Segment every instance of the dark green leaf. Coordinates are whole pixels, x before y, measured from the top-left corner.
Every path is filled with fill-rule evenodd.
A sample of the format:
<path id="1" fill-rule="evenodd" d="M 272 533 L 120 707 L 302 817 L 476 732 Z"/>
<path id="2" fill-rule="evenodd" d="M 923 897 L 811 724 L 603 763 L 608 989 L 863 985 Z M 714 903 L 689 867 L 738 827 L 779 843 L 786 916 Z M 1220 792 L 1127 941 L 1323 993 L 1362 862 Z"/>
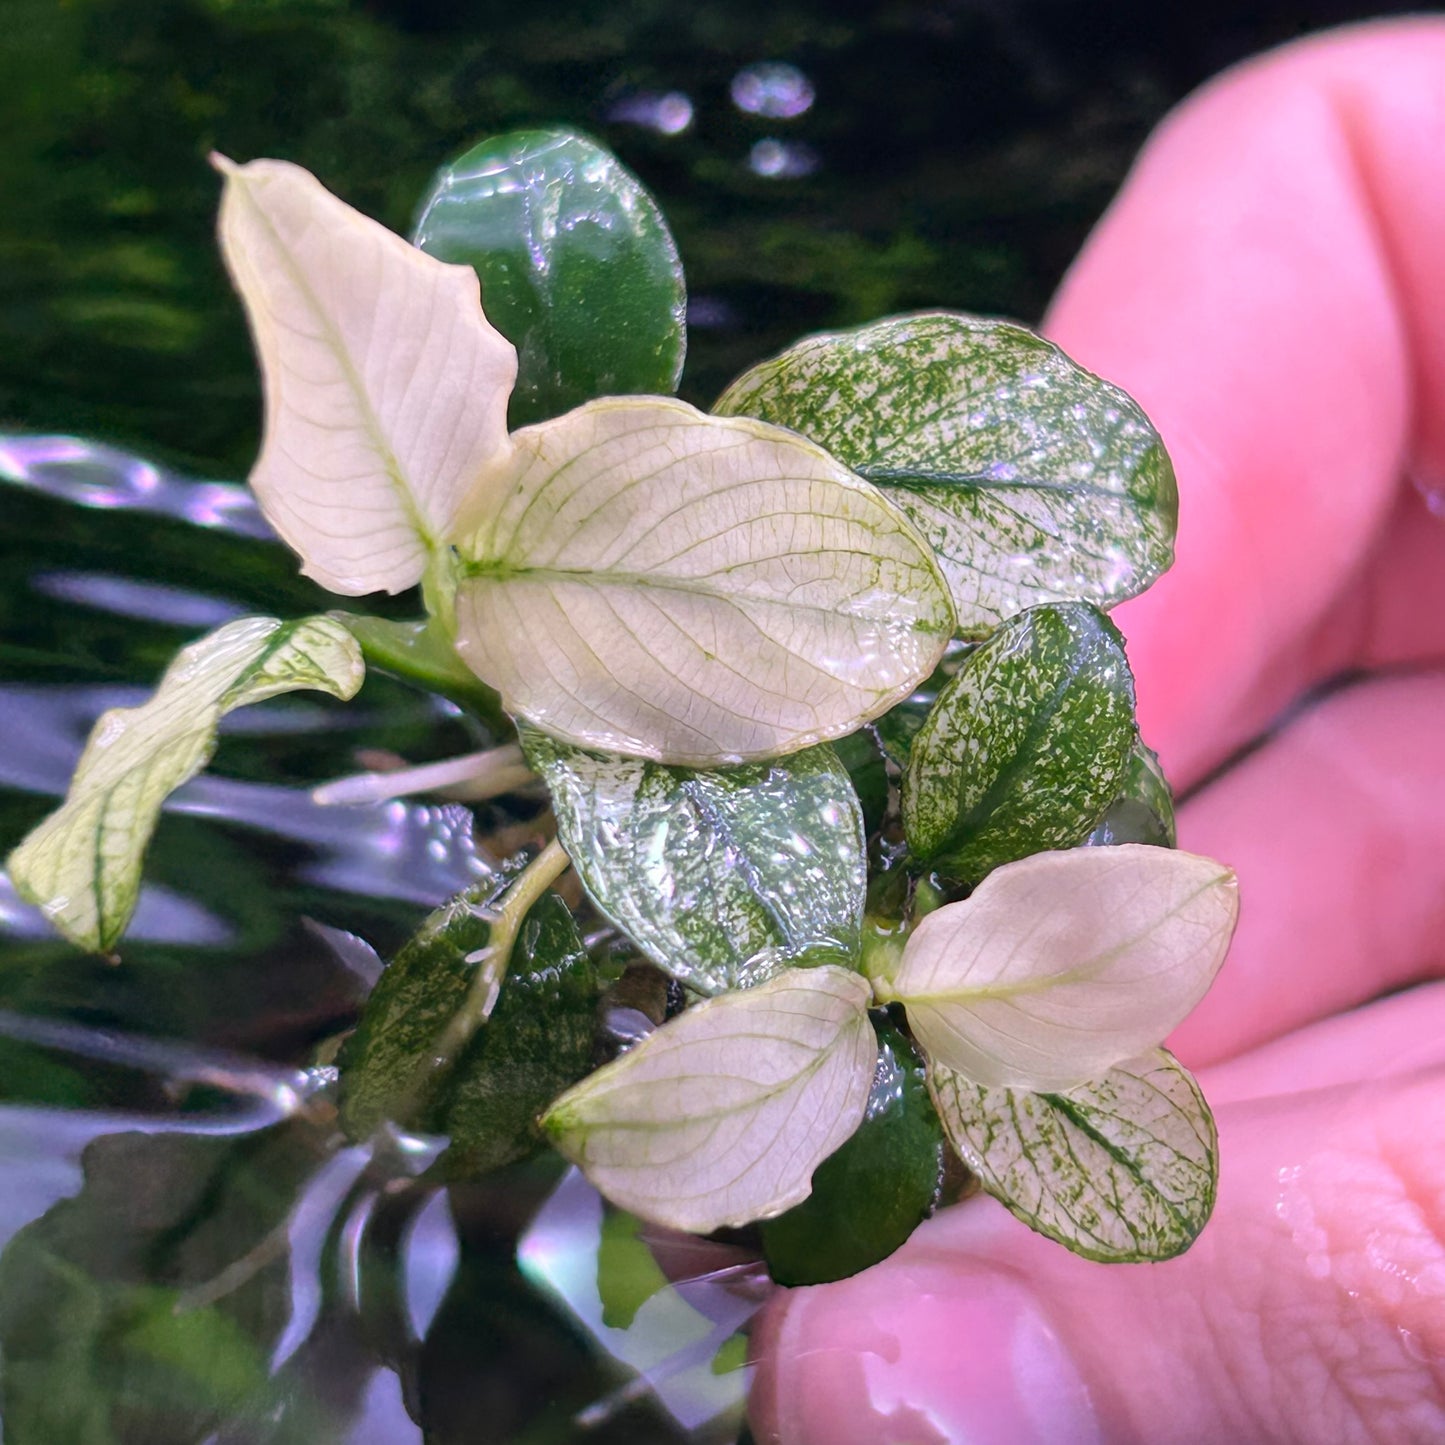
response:
<path id="1" fill-rule="evenodd" d="M 885 754 L 873 730 L 870 726 L 834 741 L 832 747 L 851 780 L 861 808 L 865 834 L 870 837 L 882 826 L 888 810 L 890 785 Z"/>
<path id="2" fill-rule="evenodd" d="M 1119 634 L 1108 620 L 1085 603 L 1038 607 L 1009 620 L 966 661 L 955 680 L 944 690 L 912 743 L 902 791 L 903 823 L 914 856 L 967 883 L 976 883 L 999 864 L 1080 842 L 1120 789 L 1135 733 L 1133 683 Z"/>
<path id="3" fill-rule="evenodd" d="M 847 1142 L 814 1171 L 812 1193 L 805 1201 L 761 1226 L 765 1255 L 774 1280 L 783 1285 L 807 1285 L 847 1277 L 890 1255 L 934 1207 L 941 1183 L 944 1161 L 943 1131 L 927 1092 L 925 1064 L 905 1035 L 880 1012 L 872 1015 L 879 1046 L 877 1069 L 864 1121 Z"/>
<path id="4" fill-rule="evenodd" d="M 544 776 L 552 795 L 560 838 L 593 900 L 657 965 L 702 994 L 763 982 L 784 967 L 856 962 L 865 885 L 862 817 L 852 784 L 831 747 L 822 744 L 771 762 L 717 770 L 700 770 L 590 753 L 524 727 L 520 735 L 530 763 Z"/>
<path id="5" fill-rule="evenodd" d="M 967 659 L 977 648 L 973 645 L 955 641 L 931 676 L 909 697 L 876 720 L 871 728 L 885 754 L 899 769 L 906 767 L 913 739 L 923 723 L 941 691 L 952 682 Z"/>
<path id="6" fill-rule="evenodd" d="M 848 332 L 809 338 L 737 379 L 716 405 L 721 414 L 752 416 L 797 430 L 879 485 L 907 513 L 936 550 L 955 599 L 961 636 L 982 637 L 1007 616 L 1041 602 L 1082 599 L 1107 607 L 1141 591 L 1170 565 L 1177 510 L 1174 474 L 1158 434 L 1135 403 L 1121 391 L 1074 364 L 1055 345 L 1014 324 L 953 314 L 935 313 L 891 318 Z"/>
<path id="7" fill-rule="evenodd" d="M 1084 842 L 1093 846 L 1110 846 L 1128 843 L 1139 843 L 1171 848 L 1177 845 L 1173 794 L 1155 753 L 1136 738 L 1119 793 Z"/>
<path id="8" fill-rule="evenodd" d="M 560 1093 L 592 1067 L 598 980 L 566 908 L 553 894 L 543 898 L 526 917 L 494 1012 L 410 1120 L 399 1119 L 413 1101 L 417 1079 L 445 1027 L 467 996 L 476 968 L 467 958 L 486 945 L 490 927 L 479 915 L 506 887 L 504 880 L 481 883 L 432 914 L 383 972 L 352 1035 L 339 1054 L 342 1123 L 350 1138 L 363 1140 L 384 1123 L 393 1122 L 452 1137 L 452 1145 L 434 1168 L 442 1178 L 460 1178 L 518 1159 L 539 1145 L 535 1117 Z"/>
<path id="9" fill-rule="evenodd" d="M 535 904 L 523 925 L 509 972 L 490 1022 L 481 1029 L 456 1066 L 450 1082 L 450 1099 L 443 1123 L 452 1144 L 433 1169 L 433 1176 L 449 1180 L 471 1177 L 529 1155 L 542 1141 L 535 1121 L 554 1099 L 593 1068 L 600 983 L 568 908 L 553 894 Z"/>
<path id="10" fill-rule="evenodd" d="M 1058 1094 L 982 1087 L 935 1062 L 928 1083 L 951 1143 L 987 1190 L 1030 1227 L 1090 1259 L 1113 1262 L 1155 1261 L 1181 1254 L 1195 1239 L 1212 1212 L 1218 1176 L 1217 1139 L 1209 1107 L 1191 1075 L 1162 1047 L 1119 1065 L 1094 1082 Z"/>
<path id="11" fill-rule="evenodd" d="M 420 248 L 443 261 L 470 265 L 479 273 L 486 316 L 517 348 L 520 371 L 508 414 L 514 428 L 560 414 L 596 396 L 636 393 L 671 394 L 680 378 L 685 348 L 685 285 L 675 243 L 652 197 L 610 152 L 583 136 L 559 130 L 515 131 L 479 144 L 439 171 L 421 204 L 413 238 Z"/>

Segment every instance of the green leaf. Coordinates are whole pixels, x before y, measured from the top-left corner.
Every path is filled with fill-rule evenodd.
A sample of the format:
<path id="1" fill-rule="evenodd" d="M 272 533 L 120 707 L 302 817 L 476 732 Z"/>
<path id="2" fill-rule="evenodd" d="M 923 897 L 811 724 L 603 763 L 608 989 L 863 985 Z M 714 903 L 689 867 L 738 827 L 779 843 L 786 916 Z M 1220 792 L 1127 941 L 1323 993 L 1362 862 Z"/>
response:
<path id="1" fill-rule="evenodd" d="M 1205 1225 L 1213 1208 L 1218 1177 L 1217 1136 L 1210 1110 L 1195 1080 L 1165 1049 L 1159 1048 L 1115 1066 L 1100 1079 L 1059 1094 L 979 1086 L 935 1062 L 928 1083 L 952 1145 L 988 1191 L 1030 1227 L 1090 1259 L 1113 1262 L 1159 1261 L 1186 1251 Z"/>
<path id="2" fill-rule="evenodd" d="M 903 1033 L 880 1012 L 872 1016 L 878 1047 L 877 1064 L 865 1117 L 855 1134 L 815 1170 L 810 1198 L 761 1226 L 763 1248 L 771 1275 L 777 1283 L 791 1286 L 821 1283 L 850 1276 L 890 1255 L 931 1211 L 939 1195 L 944 1161 L 943 1131 L 927 1091 L 926 1065 Z"/>
<path id="3" fill-rule="evenodd" d="M 1092 846 L 1111 846 L 1126 843 L 1137 843 L 1169 848 L 1177 847 L 1177 838 L 1173 794 L 1155 753 L 1136 738 L 1118 794 L 1084 842 Z"/>
<path id="4" fill-rule="evenodd" d="M 757 988 L 723 994 L 683 1012 L 555 1101 L 542 1123 L 556 1146 L 613 1203 L 659 1225 L 702 1233 L 775 1215 L 808 1197 L 813 1170 L 851 1135 L 862 1120 L 874 1072 L 875 1044 L 867 1013 L 869 987 L 861 977 L 836 966 L 788 970 Z"/>
<path id="5" fill-rule="evenodd" d="M 303 572 L 331 591 L 349 595 L 402 591 L 420 581 L 479 476 L 508 456 L 507 403 L 516 374 L 516 353 L 483 315 L 474 273 L 436 261 L 331 195 L 308 172 L 287 162 L 263 160 L 241 166 L 216 158 L 226 181 L 219 226 L 223 255 L 246 308 L 266 385 L 266 435 L 250 481 L 267 520 L 304 561 Z"/>
<path id="6" fill-rule="evenodd" d="M 350 1138 L 363 1141 L 386 1122 L 451 1136 L 451 1146 L 433 1168 L 435 1177 L 462 1179 L 523 1157 L 540 1145 L 536 1117 L 554 1097 L 592 1068 L 599 983 L 566 906 L 554 895 L 544 896 L 527 914 L 493 1013 L 411 1119 L 398 1117 L 416 1104 L 416 1083 L 446 1026 L 468 995 L 477 965 L 467 959 L 485 946 L 491 929 L 481 914 L 501 896 L 509 879 L 479 883 L 433 913 L 384 970 L 368 1000 L 358 1027 L 339 1053 L 341 1124 Z"/>
<path id="7" fill-rule="evenodd" d="M 22 1445 L 132 1445 L 209 1439 L 216 1430 L 266 1414 L 270 1357 L 291 1316 L 285 1224 L 308 1175 L 325 1160 L 325 1139 L 306 1125 L 286 1124 L 260 1133 L 224 1136 L 124 1133 L 99 1136 L 83 1150 L 83 1189 L 14 1234 L 0 1259 L 0 1345 L 5 1361 L 0 1396 L 7 1439 Z"/>
<path id="8" fill-rule="evenodd" d="M 7 860 L 11 878 L 20 895 L 41 907 L 56 928 L 79 947 L 102 952 L 111 949 L 124 931 L 139 896 L 142 858 L 167 795 L 203 768 L 213 755 L 220 718 L 233 709 L 298 689 L 316 689 L 347 700 L 359 689 L 364 673 L 362 657 L 349 631 L 328 617 L 284 623 L 272 618 L 245 618 L 230 623 L 182 650 L 166 671 L 153 697 L 139 707 L 109 710 L 98 719 L 76 769 L 65 802 L 28 835 Z"/>
<path id="9" fill-rule="evenodd" d="M 930 1059 L 959 1071 L 978 1084 L 1045 1090 L 1071 1088 L 1160 1043 L 1203 996 L 1223 960 L 1237 919 L 1237 887 L 1231 870 L 1209 858 L 1140 844 L 1044 853 L 999 867 L 964 901 L 948 904 L 925 916 L 910 933 L 895 977 L 874 983 L 880 998 L 904 1003 L 914 1036 Z"/>
<path id="10" fill-rule="evenodd" d="M 641 1306 L 669 1284 L 649 1246 L 638 1234 L 644 1223 L 626 1210 L 607 1209 L 604 1214 L 597 1258 L 597 1287 L 602 1306 L 602 1322 L 609 1328 L 630 1329 Z"/>
<path id="11" fill-rule="evenodd" d="M 831 745 L 851 781 L 862 813 L 864 833 L 869 837 L 878 832 L 886 819 L 890 798 L 890 782 L 885 753 L 872 727 L 867 727 L 835 740 Z"/>
<path id="12" fill-rule="evenodd" d="M 857 957 L 866 878 L 861 814 L 848 776 L 827 744 L 776 761 L 724 770 L 701 771 L 585 752 L 524 726 L 521 736 L 528 760 L 544 777 L 551 792 L 560 839 L 593 900 L 654 962 L 697 992 L 711 994 L 764 981 L 782 968 L 826 961 L 851 965 Z"/>
<path id="13" fill-rule="evenodd" d="M 902 819 L 911 852 L 950 876 L 972 885 L 1002 863 L 1080 842 L 1120 789 L 1135 734 L 1133 681 L 1119 634 L 1112 624 L 1088 604 L 1037 607 L 1006 622 L 965 661 L 954 681 L 943 690 L 912 742 L 902 785 Z"/>
<path id="14" fill-rule="evenodd" d="M 456 1064 L 450 1082 L 450 1099 L 443 1120 L 443 1129 L 452 1144 L 431 1171 L 432 1176 L 449 1180 L 470 1178 L 530 1154 L 542 1140 L 537 1118 L 559 1093 L 585 1075 L 595 1063 L 597 1005 L 602 985 L 565 904 L 555 894 L 545 896 L 527 914 L 495 1009 Z"/>
<path id="15" fill-rule="evenodd" d="M 1080 599 L 1108 607 L 1143 590 L 1170 565 L 1178 506 L 1173 471 L 1156 430 L 1128 395 L 1074 364 L 1055 345 L 1014 324 L 954 314 L 932 313 L 886 319 L 854 330 L 807 339 L 735 380 L 714 409 L 720 414 L 753 416 L 798 430 L 879 485 L 908 514 L 937 552 L 954 598 L 962 636 L 982 637 L 1007 616 L 1041 602 Z"/>
<path id="16" fill-rule="evenodd" d="M 541 421 L 601 395 L 674 392 L 681 374 L 685 349 L 686 291 L 676 245 L 653 198 L 610 152 L 584 136 L 557 130 L 517 131 L 482 142 L 439 171 L 421 205 L 413 236 L 417 247 L 441 260 L 473 266 L 480 278 L 488 317 L 516 347 L 520 366 L 509 415 L 513 427 Z"/>
<path id="17" fill-rule="evenodd" d="M 698 767 L 760 760 L 849 733 L 908 694 L 933 669 L 952 631 L 952 609 L 931 555 L 906 520 L 880 494 L 808 441 L 760 422 L 717 419 L 673 400 L 610 398 L 515 434 L 514 467 L 489 475 L 456 539 L 461 558 L 455 602 L 458 652 L 516 714 L 577 745 Z"/>

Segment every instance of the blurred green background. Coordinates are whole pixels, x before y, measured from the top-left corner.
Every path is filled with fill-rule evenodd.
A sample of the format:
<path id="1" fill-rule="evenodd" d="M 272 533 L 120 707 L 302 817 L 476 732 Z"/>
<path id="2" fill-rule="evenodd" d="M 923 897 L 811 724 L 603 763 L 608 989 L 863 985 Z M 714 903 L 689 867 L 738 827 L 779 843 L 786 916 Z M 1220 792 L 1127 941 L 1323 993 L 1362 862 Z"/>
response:
<path id="1" fill-rule="evenodd" d="M 1172 6 L 1128 0 L 529 0 L 6 0 L 0 64 L 0 424 L 115 438 L 212 473 L 243 474 L 254 450 L 259 400 L 241 316 L 225 285 L 210 237 L 218 183 L 203 161 L 213 147 L 241 160 L 269 154 L 302 162 L 351 203 L 403 230 L 432 169 L 475 139 L 505 128 L 553 121 L 584 128 L 608 143 L 657 195 L 676 232 L 695 302 L 684 395 L 706 403 L 736 371 L 808 330 L 928 305 L 1034 317 L 1152 125 L 1174 101 L 1225 64 L 1315 27 L 1393 8 L 1326 0 Z M 741 69 L 768 60 L 796 65 L 816 98 L 793 117 L 748 113 L 729 94 Z"/>

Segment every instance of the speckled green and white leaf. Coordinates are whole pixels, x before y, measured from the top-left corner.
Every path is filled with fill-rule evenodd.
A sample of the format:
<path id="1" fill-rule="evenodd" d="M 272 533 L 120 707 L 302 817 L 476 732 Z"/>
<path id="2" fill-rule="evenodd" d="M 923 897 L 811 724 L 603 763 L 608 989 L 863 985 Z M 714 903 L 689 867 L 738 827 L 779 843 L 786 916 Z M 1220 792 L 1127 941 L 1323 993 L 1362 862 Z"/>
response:
<path id="1" fill-rule="evenodd" d="M 456 595 L 457 651 L 482 679 L 499 690 L 511 710 L 557 737 L 598 750 L 702 767 L 758 760 L 848 733 L 905 696 L 932 670 L 953 629 L 951 602 L 932 557 L 909 523 L 880 494 L 810 442 L 755 421 L 710 418 L 680 401 L 607 398 L 515 434 L 514 466 L 496 476 L 457 538 L 463 562 Z"/>
<path id="2" fill-rule="evenodd" d="M 222 252 L 246 307 L 265 381 L 266 417 L 262 450 L 250 479 L 267 520 L 302 557 L 306 574 L 332 591 L 349 595 L 406 589 L 421 580 L 433 547 L 445 539 L 465 498 L 484 470 L 501 462 L 508 450 L 507 407 L 517 368 L 515 351 L 482 313 L 478 279 L 470 267 L 438 262 L 340 201 L 300 166 L 268 159 L 241 166 L 216 158 L 227 181 L 219 219 Z"/>
<path id="3" fill-rule="evenodd" d="M 153 697 L 139 707 L 109 710 L 97 720 L 63 804 L 32 831 L 7 860 L 11 879 L 22 896 L 41 907 L 56 928 L 79 946 L 98 952 L 110 949 L 125 930 L 138 898 L 143 854 L 166 796 L 202 769 L 213 753 L 219 718 L 235 708 L 293 690 L 316 689 L 344 699 L 355 695 L 365 670 L 358 646 L 345 626 L 324 616 L 286 623 L 270 618 L 246 618 L 232 622 L 183 650 L 170 665 Z"/>
<path id="4" fill-rule="evenodd" d="M 805 434 L 881 487 L 905 510 L 936 550 L 954 595 L 962 635 L 979 638 L 1010 614 L 1041 602 L 1082 599 L 1107 607 L 1143 590 L 1170 565 L 1178 504 L 1172 468 L 1156 430 L 1128 395 L 1076 365 L 1055 346 L 1016 324 L 955 314 L 933 313 L 887 319 L 855 330 L 809 338 L 737 379 L 716 405 L 720 414 L 756 416 Z"/>
<path id="5" fill-rule="evenodd" d="M 523 725 L 520 736 L 529 761 L 550 787 L 560 839 L 593 900 L 652 960 L 689 987 L 704 994 L 761 983 L 786 966 L 830 962 L 852 965 L 857 957 L 866 883 L 861 811 L 847 772 L 826 743 L 769 763 L 708 772 L 583 751 Z"/>
<path id="6" fill-rule="evenodd" d="M 812 1171 L 855 1131 L 862 1119 L 876 1068 L 875 1038 L 867 1014 L 869 987 L 859 975 L 835 966 L 788 970 L 757 988 L 724 994 L 688 1010 L 561 1096 L 541 1121 L 555 1144 L 614 1203 L 656 1223 L 699 1233 L 777 1215 L 810 1195 Z"/>
<path id="7" fill-rule="evenodd" d="M 1141 844 L 1042 853 L 995 869 L 966 900 L 944 906 L 922 919 L 906 943 L 902 962 L 891 982 L 877 984 L 880 996 L 904 1003 L 914 1035 L 929 1056 L 981 1085 L 1042 1090 L 1069 1089 L 1160 1043 L 1203 996 L 1223 960 L 1238 916 L 1234 873 L 1211 859 Z"/>
<path id="8" fill-rule="evenodd" d="M 978 1177 L 982 1187 L 1030 1227 L 1090 1259 L 1117 1263 L 1165 1260 L 1185 1251 L 1202 1230 L 1213 1208 L 1218 1180 L 1217 1137 L 1210 1110 L 1194 1078 L 1160 1047 L 1116 1066 L 1100 1079 L 1060 1094 L 981 1087 L 936 1062 L 930 1070 L 929 1089 L 954 1149 Z"/>
<path id="9" fill-rule="evenodd" d="M 1118 793 L 1084 842 L 1092 846 L 1111 846 L 1124 843 L 1143 843 L 1170 848 L 1178 846 L 1173 794 L 1156 754 L 1136 737 Z"/>
<path id="10" fill-rule="evenodd" d="M 1006 621 L 966 661 L 938 698 L 912 742 L 902 782 L 902 819 L 911 852 L 970 885 L 1002 863 L 1081 842 L 1120 790 L 1136 731 L 1134 686 L 1120 634 L 1108 619 L 1086 603 L 1035 607 Z"/>

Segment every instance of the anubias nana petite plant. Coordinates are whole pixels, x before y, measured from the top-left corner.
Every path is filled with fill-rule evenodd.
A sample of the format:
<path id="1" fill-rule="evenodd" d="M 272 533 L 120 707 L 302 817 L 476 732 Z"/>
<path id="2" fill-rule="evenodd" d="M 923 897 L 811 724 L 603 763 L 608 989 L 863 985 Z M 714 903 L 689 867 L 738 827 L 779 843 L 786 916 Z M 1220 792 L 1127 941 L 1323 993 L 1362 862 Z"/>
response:
<path id="1" fill-rule="evenodd" d="M 341 1121 L 354 1138 L 390 1125 L 451 1136 L 438 1177 L 473 1175 L 550 1142 L 616 1204 L 662 1225 L 703 1232 L 756 1222 L 775 1278 L 796 1283 L 848 1274 L 891 1252 L 943 1198 L 951 1150 L 983 1187 L 1034 1228 L 1097 1260 L 1163 1259 L 1188 1247 L 1210 1214 L 1217 1172 L 1214 1125 L 1197 1085 L 1159 1043 L 1199 1000 L 1222 961 L 1236 916 L 1234 879 L 1219 863 L 1175 851 L 1169 789 L 1139 738 L 1123 641 L 1103 610 L 1146 587 L 1171 561 L 1176 492 L 1160 438 L 1131 399 L 1020 326 L 948 313 L 914 314 L 807 340 L 738 378 L 708 415 L 667 395 L 682 368 L 684 295 L 675 247 L 652 200 L 610 155 L 579 136 L 533 132 L 482 145 L 439 175 L 410 244 L 348 208 L 296 165 L 222 161 L 221 247 L 249 316 L 265 380 L 266 437 L 250 480 L 266 516 L 320 584 L 347 597 L 420 586 L 427 619 L 403 625 L 355 614 L 235 621 L 183 650 L 148 703 L 100 718 L 63 805 L 10 856 L 13 882 L 82 948 L 113 950 L 136 902 L 143 852 L 165 796 L 207 763 L 223 713 L 292 688 L 354 695 L 367 659 L 473 707 L 497 746 L 454 765 L 332 784 L 320 796 L 341 803 L 465 780 L 475 797 L 546 787 L 554 841 L 436 913 L 387 968 L 338 1059 Z M 551 887 L 570 866 L 586 893 L 577 915 Z"/>

